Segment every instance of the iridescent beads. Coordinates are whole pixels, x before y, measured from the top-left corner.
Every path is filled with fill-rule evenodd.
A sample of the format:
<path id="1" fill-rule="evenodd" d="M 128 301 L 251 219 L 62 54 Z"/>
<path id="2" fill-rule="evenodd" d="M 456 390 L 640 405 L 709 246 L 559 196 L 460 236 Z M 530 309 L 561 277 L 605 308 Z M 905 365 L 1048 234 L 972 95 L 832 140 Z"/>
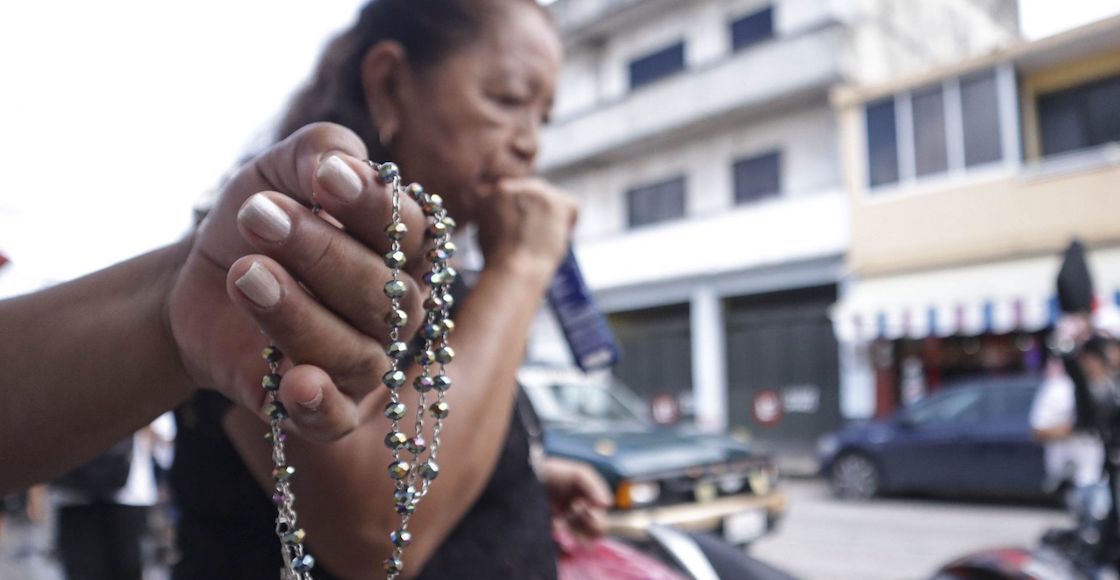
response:
<path id="1" fill-rule="evenodd" d="M 395 551 L 384 563 L 389 578 L 395 578 L 403 568 L 403 549 L 413 540 L 408 528 L 410 518 L 440 470 L 435 460 L 438 451 L 443 422 L 450 410 L 443 396 L 451 383 L 445 368 L 456 355 L 447 340 L 455 325 L 448 315 L 454 301 L 449 288 L 458 275 L 447 262 L 456 252 L 455 244 L 449 240 L 456 223 L 446 214 L 441 196 L 428 193 L 417 183 L 401 188 L 398 169 L 390 164 L 371 164 L 377 169 L 379 178 L 392 189 L 393 221 L 384 229 L 391 249 L 383 256 L 393 278 L 384 285 L 384 293 L 391 303 L 385 320 L 390 325 L 390 341 L 385 351 L 393 366 L 382 378 L 382 382 L 390 391 L 390 400 L 383 412 L 392 423 L 384 442 L 394 456 L 387 469 L 388 474 L 396 483 L 394 506 L 401 519 L 401 526 L 389 536 Z M 409 195 L 421 208 L 427 221 L 426 235 L 432 240 L 432 248 L 425 254 L 432 267 L 422 278 L 429 290 L 424 306 L 424 316 L 418 334 L 423 343 L 415 345 L 415 352 L 400 338 L 401 328 L 408 324 L 408 314 L 400 307 L 409 287 L 399 276 L 407 261 L 400 244 L 408 230 L 401 221 L 400 207 L 401 195 Z M 400 366 L 405 360 L 415 360 L 420 372 L 411 382 L 418 399 L 415 411 L 415 429 L 411 435 L 406 434 L 399 423 L 409 411 L 400 398 L 400 391 L 408 380 Z M 435 419 L 430 442 L 424 438 L 424 424 L 427 415 Z M 429 405 L 425 398 L 433 391 L 438 399 Z M 404 452 L 410 454 L 410 461 L 403 458 Z"/>
<path id="2" fill-rule="evenodd" d="M 275 346 L 269 346 L 262 351 L 262 357 L 269 365 L 269 372 L 262 377 L 261 386 L 267 392 L 268 402 L 265 411 L 270 423 L 270 428 L 266 438 L 272 449 L 274 491 L 272 500 L 277 509 L 276 532 L 282 548 L 286 576 L 298 580 L 311 580 L 310 571 L 314 568 L 315 559 L 304 551 L 305 530 L 297 527 L 297 517 L 294 506 L 295 496 L 291 491 L 290 484 L 297 470 L 286 461 L 284 450 L 286 436 L 281 429 L 282 422 L 289 414 L 277 398 L 282 379 L 278 366 L 284 356 Z"/>
<path id="3" fill-rule="evenodd" d="M 405 445 L 409 439 L 406 435 L 398 431 L 392 431 L 385 437 L 385 445 L 391 449 L 396 449 Z"/>
<path id="4" fill-rule="evenodd" d="M 390 534 L 390 540 L 393 545 L 398 548 L 403 548 L 409 545 L 412 540 L 412 533 L 406 530 L 401 530 L 399 531 L 395 531 Z"/>
<path id="5" fill-rule="evenodd" d="M 399 460 L 390 464 L 388 470 L 390 477 L 396 480 L 402 480 L 406 478 L 411 470 L 411 466 L 407 461 Z"/>

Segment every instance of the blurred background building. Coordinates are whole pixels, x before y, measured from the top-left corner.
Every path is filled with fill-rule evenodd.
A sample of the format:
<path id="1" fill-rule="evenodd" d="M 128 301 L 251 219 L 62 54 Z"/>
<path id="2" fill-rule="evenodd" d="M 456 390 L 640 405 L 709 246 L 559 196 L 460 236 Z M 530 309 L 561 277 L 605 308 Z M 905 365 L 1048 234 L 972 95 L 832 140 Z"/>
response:
<path id="1" fill-rule="evenodd" d="M 979 374 L 1005 374 L 1038 371 L 1043 359 L 1043 332 L 1059 314 L 1054 289 L 1060 251 L 1076 236 L 1088 245 L 1099 305 L 1108 310 L 1120 302 L 1120 41 L 1120 17 L 1113 17 L 1034 42 L 1020 42 L 992 53 L 883 83 L 839 89 L 835 92 L 852 229 L 842 301 L 834 311 L 845 367 L 843 390 L 852 417 L 881 416 L 955 378 Z"/>
<path id="2" fill-rule="evenodd" d="M 625 354 L 617 373 L 648 400 L 675 405 L 704 429 L 732 429 L 779 455 L 789 464 L 811 459 L 817 436 L 838 426 L 843 415 L 865 412 L 867 393 L 839 389 L 839 350 L 829 312 L 844 287 L 845 256 L 852 241 L 848 212 L 853 201 L 840 148 L 842 134 L 829 94 L 841 86 L 883 83 L 1004 49 L 1019 41 L 1016 1 L 943 0 L 936 2 L 761 0 L 557 0 L 552 6 L 569 52 L 553 118 L 542 145 L 544 174 L 579 197 L 583 207 L 576 248 L 589 283 L 610 318 Z M 862 231 L 857 240 L 874 240 Z"/>

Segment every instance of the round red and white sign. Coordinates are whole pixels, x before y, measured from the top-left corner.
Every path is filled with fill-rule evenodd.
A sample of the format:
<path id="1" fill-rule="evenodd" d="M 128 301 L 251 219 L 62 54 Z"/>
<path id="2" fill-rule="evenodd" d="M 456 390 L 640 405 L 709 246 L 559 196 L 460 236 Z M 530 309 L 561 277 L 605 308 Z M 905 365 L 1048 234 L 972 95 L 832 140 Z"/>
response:
<path id="1" fill-rule="evenodd" d="M 784 416 L 784 409 L 780 394 L 775 389 L 763 389 L 756 392 L 752 398 L 751 411 L 754 420 L 762 426 L 767 427 L 771 427 L 779 424 Z"/>

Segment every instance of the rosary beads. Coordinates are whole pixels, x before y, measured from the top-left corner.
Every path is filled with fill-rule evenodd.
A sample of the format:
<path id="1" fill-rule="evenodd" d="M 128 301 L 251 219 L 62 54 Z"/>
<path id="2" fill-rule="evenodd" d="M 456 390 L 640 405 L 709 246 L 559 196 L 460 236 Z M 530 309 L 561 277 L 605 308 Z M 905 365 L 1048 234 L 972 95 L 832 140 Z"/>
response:
<path id="1" fill-rule="evenodd" d="M 392 423 L 384 442 L 393 455 L 386 472 L 394 482 L 393 506 L 401 519 L 399 527 L 388 536 L 394 550 L 383 564 L 389 580 L 397 578 L 403 568 L 403 552 L 413 539 L 408 525 L 415 510 L 439 474 L 437 459 L 444 422 L 450 411 L 445 395 L 452 382 L 445 370 L 455 356 L 448 337 L 455 327 L 449 313 L 454 302 L 450 289 L 458 273 L 447 263 L 457 249 L 450 239 L 456 223 L 446 213 L 441 196 L 428 193 L 417 183 L 402 187 L 398 167 L 392 163 L 379 164 L 369 161 L 381 183 L 390 187 L 392 203 L 391 223 L 384 229 L 391 247 L 383 257 L 392 277 L 382 289 L 389 300 L 389 308 L 385 319 L 390 328 L 386 353 L 393 366 L 380 379 L 391 395 L 383 413 Z M 278 367 L 283 356 L 275 346 L 268 346 L 262 354 L 270 369 L 261 382 L 268 394 L 270 429 L 267 438 L 272 448 L 274 490 L 273 501 L 277 507 L 276 532 L 280 541 L 284 565 L 280 580 L 310 580 L 315 559 L 303 549 L 305 533 L 298 525 L 290 483 L 296 471 L 285 459 L 284 446 L 286 438 L 281 424 L 288 414 L 277 398 L 281 379 Z M 401 243 L 408 231 L 401 217 L 401 195 L 408 195 L 421 206 L 427 222 L 426 234 L 431 246 L 426 255 L 432 267 L 423 277 L 430 293 L 424 301 L 424 316 L 417 340 L 410 346 L 401 334 L 408 321 L 408 314 L 401 308 L 408 286 L 400 275 L 407 261 Z M 419 371 L 411 383 L 417 394 L 414 425 L 410 428 L 402 423 L 409 414 L 407 404 L 401 400 L 401 391 L 408 380 L 405 370 L 410 356 L 416 361 Z M 429 414 L 433 420 L 430 445 L 424 438 L 425 419 Z"/>

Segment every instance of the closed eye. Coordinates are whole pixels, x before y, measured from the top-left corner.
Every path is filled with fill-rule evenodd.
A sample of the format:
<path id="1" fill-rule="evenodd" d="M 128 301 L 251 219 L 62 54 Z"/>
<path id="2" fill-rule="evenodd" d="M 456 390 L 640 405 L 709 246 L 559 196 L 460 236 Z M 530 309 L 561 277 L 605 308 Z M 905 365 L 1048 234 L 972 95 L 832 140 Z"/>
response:
<path id="1" fill-rule="evenodd" d="M 517 108 L 523 106 L 527 100 L 526 98 L 520 95 L 511 93 L 499 93 L 491 95 L 491 99 L 492 99 L 501 106 L 505 108 Z"/>

